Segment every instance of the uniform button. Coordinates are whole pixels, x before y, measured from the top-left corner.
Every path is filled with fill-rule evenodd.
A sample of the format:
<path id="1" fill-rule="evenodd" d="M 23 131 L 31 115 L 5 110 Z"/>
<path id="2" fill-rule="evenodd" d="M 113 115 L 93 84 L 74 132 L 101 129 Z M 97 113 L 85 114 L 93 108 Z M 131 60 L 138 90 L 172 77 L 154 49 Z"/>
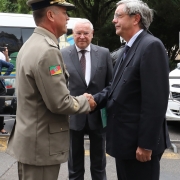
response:
<path id="1" fill-rule="evenodd" d="M 62 131 L 63 129 L 64 128 L 59 129 Z"/>

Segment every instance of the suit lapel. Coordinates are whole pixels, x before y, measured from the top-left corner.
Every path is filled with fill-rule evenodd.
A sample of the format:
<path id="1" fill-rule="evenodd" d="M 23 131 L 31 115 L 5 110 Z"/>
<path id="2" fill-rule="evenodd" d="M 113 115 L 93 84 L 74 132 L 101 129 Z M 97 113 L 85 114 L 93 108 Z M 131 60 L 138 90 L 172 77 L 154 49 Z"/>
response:
<path id="1" fill-rule="evenodd" d="M 85 79 L 84 75 L 83 74 L 79 60 L 78 54 L 76 49 L 75 45 L 71 47 L 73 48 L 71 49 L 69 54 L 70 58 L 76 69 L 83 82 L 86 84 L 84 85 L 87 85 Z"/>
<path id="2" fill-rule="evenodd" d="M 134 55 L 138 46 L 138 45 L 140 42 L 143 36 L 147 34 L 147 32 L 143 31 L 137 38 L 130 49 L 129 50 L 128 54 L 127 55 L 120 66 L 118 68 L 118 66 L 121 61 L 123 56 L 124 50 L 122 52 L 120 56 L 120 58 L 116 67 L 117 67 L 117 73 L 115 73 L 115 76 L 112 83 L 111 91 L 109 95 L 110 96 L 113 92 L 121 78 L 123 73 L 125 69 L 129 64 L 133 58 Z"/>
<path id="3" fill-rule="evenodd" d="M 122 63 L 117 70 L 117 73 L 116 73 L 113 81 L 110 96 L 116 87 L 119 81 L 120 80 L 125 69 L 125 66 L 126 68 L 132 59 L 132 57 L 133 57 L 135 52 L 132 52 L 131 50 L 131 54 L 126 56 L 126 57 L 123 61 Z M 122 61 L 122 56 L 121 59 Z"/>
<path id="4" fill-rule="evenodd" d="M 98 65 L 98 52 L 97 48 L 94 48 L 96 47 L 91 44 L 91 50 L 90 54 L 91 62 L 91 77 L 90 75 L 91 79 L 90 77 L 90 83 L 89 83 L 90 85 L 91 81 L 95 75 Z"/>

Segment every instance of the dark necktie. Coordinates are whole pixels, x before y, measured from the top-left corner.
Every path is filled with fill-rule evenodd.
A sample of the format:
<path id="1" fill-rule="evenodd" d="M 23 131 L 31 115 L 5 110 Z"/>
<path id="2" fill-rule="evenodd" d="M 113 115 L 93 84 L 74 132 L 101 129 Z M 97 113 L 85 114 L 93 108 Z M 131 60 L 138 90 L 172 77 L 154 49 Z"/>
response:
<path id="1" fill-rule="evenodd" d="M 123 56 L 123 60 L 124 60 L 128 52 L 128 50 L 131 48 L 127 45 L 125 45 Z"/>
<path id="2" fill-rule="evenodd" d="M 82 55 L 80 59 L 80 62 L 82 70 L 84 76 L 85 78 L 86 66 L 86 60 L 85 56 L 86 50 L 81 50 L 80 53 L 81 51 Z"/>
<path id="3" fill-rule="evenodd" d="M 123 70 L 122 72 L 123 69 L 120 71 L 119 71 L 121 66 L 122 65 L 122 69 L 123 67 L 124 69 L 125 65 L 124 63 L 123 66 L 122 63 L 126 56 L 128 52 L 128 50 L 131 48 L 127 45 L 125 45 L 124 49 L 123 56 L 121 56 L 121 60 L 119 59 L 120 60 L 117 68 L 111 85 L 112 86 L 111 91 L 112 93 L 112 91 L 116 86 L 118 79 L 119 77 L 120 79 L 120 74 L 122 74 Z"/>
<path id="4" fill-rule="evenodd" d="M 115 78 L 118 72 L 120 67 L 124 60 L 128 52 L 128 50 L 131 48 L 127 45 L 125 45 L 124 50 L 123 57 L 122 55 L 121 61 L 120 61 L 115 73 L 114 78 Z"/>

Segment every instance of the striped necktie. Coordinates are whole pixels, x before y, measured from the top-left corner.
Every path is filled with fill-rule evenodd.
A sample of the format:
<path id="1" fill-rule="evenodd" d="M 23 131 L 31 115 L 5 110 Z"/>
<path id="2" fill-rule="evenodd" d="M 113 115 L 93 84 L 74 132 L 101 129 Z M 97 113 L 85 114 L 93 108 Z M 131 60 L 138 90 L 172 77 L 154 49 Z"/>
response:
<path id="1" fill-rule="evenodd" d="M 86 50 L 81 50 L 80 53 L 81 51 L 82 55 L 80 59 L 80 62 L 82 70 L 84 76 L 85 78 L 86 68 L 86 60 L 85 56 Z"/>

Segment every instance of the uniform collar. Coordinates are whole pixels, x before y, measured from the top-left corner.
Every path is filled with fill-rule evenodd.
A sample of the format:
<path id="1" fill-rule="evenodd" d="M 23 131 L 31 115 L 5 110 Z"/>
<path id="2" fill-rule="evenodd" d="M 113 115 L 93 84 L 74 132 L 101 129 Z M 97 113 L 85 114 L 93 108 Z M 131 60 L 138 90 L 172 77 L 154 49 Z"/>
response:
<path id="1" fill-rule="evenodd" d="M 55 35 L 46 29 L 39 26 L 35 28 L 34 32 L 42 35 L 46 37 L 46 36 L 52 39 L 56 44 L 57 46 L 59 44 L 57 39 Z"/>

